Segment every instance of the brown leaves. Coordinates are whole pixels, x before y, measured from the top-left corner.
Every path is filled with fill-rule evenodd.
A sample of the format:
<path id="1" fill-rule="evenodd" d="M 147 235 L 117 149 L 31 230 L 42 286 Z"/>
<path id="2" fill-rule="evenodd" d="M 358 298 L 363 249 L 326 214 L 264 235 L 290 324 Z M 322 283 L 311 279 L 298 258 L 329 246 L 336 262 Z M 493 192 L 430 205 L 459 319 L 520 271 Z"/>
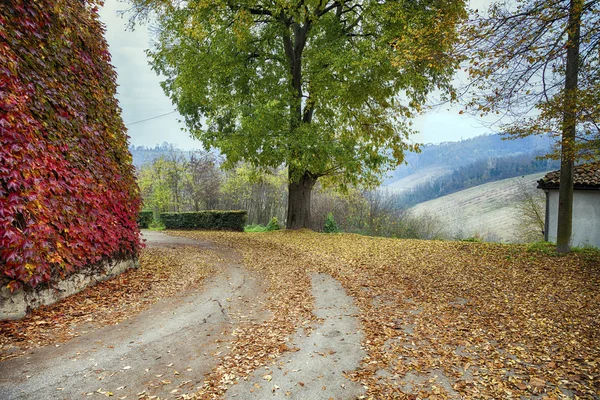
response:
<path id="1" fill-rule="evenodd" d="M 382 239 L 345 234 L 327 235 L 304 231 L 254 234 L 221 232 L 173 232 L 235 247 L 243 253 L 246 268 L 261 276 L 269 289 L 263 298 L 259 292 L 255 301 L 271 311 L 266 320 L 249 320 L 240 315 L 233 332 L 226 332 L 228 351 L 220 355 L 219 364 L 206 378 L 197 398 L 215 398 L 256 370 L 259 377 L 272 377 L 281 353 L 298 350 L 287 338 L 298 329 L 307 335 L 314 320 L 309 273 L 320 272 L 331 274 L 342 283 L 347 293 L 354 297 L 365 336 L 362 345 L 368 353 L 360 369 L 346 372 L 347 378 L 364 385 L 368 398 L 530 398 L 534 396 L 596 398 L 600 393 L 600 355 L 598 322 L 600 318 L 600 266 L 597 259 L 591 260 L 575 254 L 559 258 L 527 251 L 523 246 L 454 242 Z M 93 324 L 103 323 L 111 316 L 93 305 L 104 298 L 122 300 L 130 311 L 145 297 L 176 293 L 191 283 L 188 265 L 195 257 L 204 262 L 194 274 L 203 276 L 202 270 L 216 257 L 190 248 L 172 250 L 146 250 L 142 259 L 142 269 L 122 275 L 124 283 L 93 295 L 94 291 L 113 280 L 89 289 L 85 296 L 75 296 L 78 306 L 68 301 L 43 313 L 34 313 L 26 322 L 2 331 L 4 343 L 17 343 L 14 335 L 33 330 L 20 341 L 48 343 L 56 338 L 59 326 L 85 322 L 94 316 Z M 266 378 L 259 383 L 263 386 L 277 383 Z M 328 357 L 333 354 L 325 352 L 316 356 Z M 301 386 L 315 383 L 297 382 Z"/>
<path id="2" fill-rule="evenodd" d="M 348 377 L 363 384 L 370 398 L 489 398 L 526 397 L 542 394 L 558 398 L 574 394 L 581 397 L 599 396 L 600 379 L 598 361 L 600 357 L 598 324 L 600 309 L 597 298 L 600 287 L 600 269 L 597 259 L 591 262 L 577 255 L 557 257 L 529 253 L 523 246 L 474 243 L 386 239 L 345 234 L 334 235 L 287 231 L 256 235 L 231 233 L 189 233 L 185 234 L 226 243 L 244 251 L 246 266 L 264 273 L 271 285 L 271 298 L 267 305 L 278 317 L 258 327 L 245 330 L 245 344 L 237 350 L 255 352 L 253 345 L 265 341 L 259 338 L 262 329 L 274 329 L 278 334 L 300 328 L 304 319 L 310 317 L 311 303 L 298 304 L 308 295 L 307 272 L 323 272 L 332 274 L 354 298 L 361 311 L 360 316 L 365 335 L 363 345 L 369 353 L 360 370 L 347 372 Z M 273 354 L 266 362 L 276 363 L 275 353 L 286 348 L 275 341 L 268 347 Z"/>
<path id="3" fill-rule="evenodd" d="M 136 270 L 129 270 L 122 274 L 109 280 L 87 288 L 78 294 L 69 297 L 56 304 L 39 308 L 22 320 L 14 321 L 0 321 L 0 360 L 16 356 L 26 349 L 68 340 L 79 335 L 83 331 L 103 326 L 116 324 L 147 308 L 162 297 L 173 296 L 191 286 L 199 284 L 210 272 L 216 258 L 213 252 L 192 247 L 179 247 L 175 248 L 147 248 L 143 250 L 140 259 L 140 268 Z"/>

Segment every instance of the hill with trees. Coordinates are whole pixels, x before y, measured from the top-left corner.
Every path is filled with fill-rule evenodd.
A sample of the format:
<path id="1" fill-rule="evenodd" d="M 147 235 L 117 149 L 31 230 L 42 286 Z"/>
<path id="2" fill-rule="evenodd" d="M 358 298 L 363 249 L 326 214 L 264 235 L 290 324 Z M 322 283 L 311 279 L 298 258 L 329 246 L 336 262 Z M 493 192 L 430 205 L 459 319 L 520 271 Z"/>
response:
<path id="1" fill-rule="evenodd" d="M 425 170 L 433 168 L 444 169 L 450 171 L 484 160 L 516 156 L 531 155 L 535 156 L 547 154 L 551 151 L 554 145 L 554 141 L 551 137 L 533 136 L 506 141 L 504 136 L 499 134 L 490 134 L 454 142 L 445 142 L 438 144 L 426 144 L 421 147 L 421 153 L 407 153 L 405 159 L 405 163 L 394 170 L 383 183 L 387 186 L 393 186 L 394 182 L 413 174 L 419 174 Z"/>

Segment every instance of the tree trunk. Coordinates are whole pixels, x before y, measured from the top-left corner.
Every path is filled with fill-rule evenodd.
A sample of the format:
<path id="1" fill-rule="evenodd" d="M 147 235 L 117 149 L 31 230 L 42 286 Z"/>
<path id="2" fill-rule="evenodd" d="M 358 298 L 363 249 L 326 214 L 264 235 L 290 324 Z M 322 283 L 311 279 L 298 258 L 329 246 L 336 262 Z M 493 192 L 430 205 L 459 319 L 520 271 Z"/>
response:
<path id="1" fill-rule="evenodd" d="M 565 91 L 561 149 L 561 165 L 557 227 L 557 252 L 566 253 L 570 251 L 572 231 L 573 187 L 573 169 L 575 156 L 576 118 L 576 100 L 578 84 L 578 74 L 581 15 L 583 4 L 583 0 L 571 0 L 569 13 Z"/>
<path id="2" fill-rule="evenodd" d="M 288 229 L 295 229 L 308 228 L 310 221 L 310 206 L 312 189 L 318 178 L 313 177 L 309 172 L 304 172 L 299 181 L 295 182 L 291 179 L 291 173 L 290 176 L 290 182 L 288 188 L 289 192 L 288 199 L 288 203 L 286 227 Z"/>

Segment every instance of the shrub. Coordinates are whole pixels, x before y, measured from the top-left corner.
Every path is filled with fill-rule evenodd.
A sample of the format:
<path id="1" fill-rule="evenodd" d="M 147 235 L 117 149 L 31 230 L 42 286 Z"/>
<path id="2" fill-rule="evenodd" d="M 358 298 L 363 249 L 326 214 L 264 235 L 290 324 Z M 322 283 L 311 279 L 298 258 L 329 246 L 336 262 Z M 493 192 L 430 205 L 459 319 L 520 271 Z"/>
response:
<path id="1" fill-rule="evenodd" d="M 340 232 L 340 230 L 331 212 L 330 211 L 327 215 L 325 222 L 324 228 L 324 232 L 327 233 L 336 233 Z"/>
<path id="2" fill-rule="evenodd" d="M 247 219 L 247 211 L 214 211 L 209 211 L 192 212 L 174 213 L 161 213 L 160 218 L 166 229 L 214 230 L 223 230 L 244 231 L 244 227 Z"/>
<path id="3" fill-rule="evenodd" d="M 279 225 L 277 217 L 272 217 L 267 226 L 266 225 L 266 230 L 269 231 L 273 231 L 281 229 L 280 225 Z"/>
<path id="4" fill-rule="evenodd" d="M 139 228 L 147 229 L 153 221 L 154 217 L 154 214 L 152 210 L 141 210 L 138 216 L 137 223 Z"/>
<path id="5" fill-rule="evenodd" d="M 245 227 L 244 230 L 246 232 L 267 232 L 267 226 L 262 225 L 258 224 L 253 224 Z"/>

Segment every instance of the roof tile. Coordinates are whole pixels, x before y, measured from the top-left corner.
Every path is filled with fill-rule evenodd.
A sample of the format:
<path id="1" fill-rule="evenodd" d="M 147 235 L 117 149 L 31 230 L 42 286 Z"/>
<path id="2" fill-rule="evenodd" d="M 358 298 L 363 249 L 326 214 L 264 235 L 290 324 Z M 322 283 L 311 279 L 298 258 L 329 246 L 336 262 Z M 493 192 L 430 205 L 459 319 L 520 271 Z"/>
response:
<path id="1" fill-rule="evenodd" d="M 600 161 L 584 164 L 574 167 L 574 189 L 600 189 Z M 547 189 L 558 188 L 560 181 L 560 170 L 550 172 L 538 181 L 538 188 Z"/>

